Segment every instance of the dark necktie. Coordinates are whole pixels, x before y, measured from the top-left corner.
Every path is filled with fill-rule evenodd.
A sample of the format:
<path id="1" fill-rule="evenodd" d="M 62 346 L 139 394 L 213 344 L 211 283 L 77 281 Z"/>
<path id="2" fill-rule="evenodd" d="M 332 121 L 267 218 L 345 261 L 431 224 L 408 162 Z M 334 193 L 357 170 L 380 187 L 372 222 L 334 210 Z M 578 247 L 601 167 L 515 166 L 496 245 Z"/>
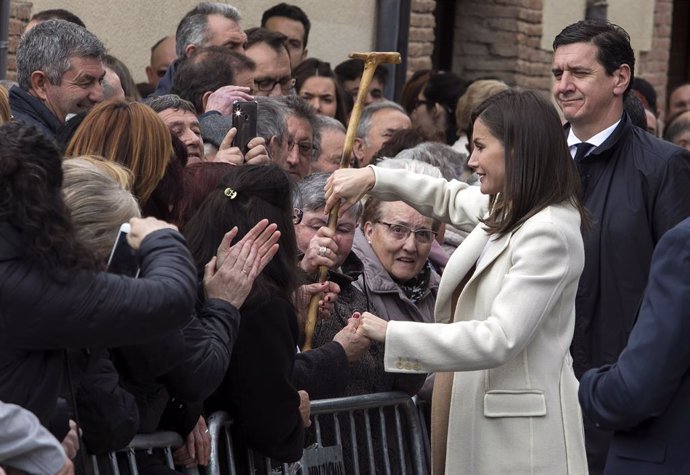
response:
<path id="1" fill-rule="evenodd" d="M 576 149 L 576 153 L 574 157 L 575 162 L 579 162 L 583 160 L 588 152 L 595 147 L 594 145 L 586 142 L 582 142 L 575 145 Z"/>

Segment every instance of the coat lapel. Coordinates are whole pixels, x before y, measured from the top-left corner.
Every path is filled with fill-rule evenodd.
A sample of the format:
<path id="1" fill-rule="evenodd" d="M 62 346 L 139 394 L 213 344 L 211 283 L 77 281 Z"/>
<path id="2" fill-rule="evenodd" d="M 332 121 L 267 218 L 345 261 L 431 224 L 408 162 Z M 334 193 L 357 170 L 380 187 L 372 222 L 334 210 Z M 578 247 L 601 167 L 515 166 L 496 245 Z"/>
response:
<path id="1" fill-rule="evenodd" d="M 490 242 L 490 237 L 484 230 L 480 224 L 473 231 L 462 243 L 450 257 L 439 288 L 435 312 L 437 323 L 451 323 L 454 319 L 451 313 L 453 294 L 467 273 L 474 266 L 486 246 L 485 256 L 480 266 L 478 266 L 465 285 L 465 289 L 483 273 L 490 265 L 508 246 L 512 233 L 507 233 L 495 240 Z M 452 273 L 447 272 L 452 269 Z"/>

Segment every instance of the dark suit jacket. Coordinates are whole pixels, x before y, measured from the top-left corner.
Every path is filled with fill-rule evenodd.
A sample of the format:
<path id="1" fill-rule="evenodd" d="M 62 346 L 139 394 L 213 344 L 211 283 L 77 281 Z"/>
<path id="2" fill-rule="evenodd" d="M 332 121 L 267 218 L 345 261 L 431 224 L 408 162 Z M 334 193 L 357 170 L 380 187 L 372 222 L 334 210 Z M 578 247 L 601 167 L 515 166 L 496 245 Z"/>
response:
<path id="1" fill-rule="evenodd" d="M 606 474 L 663 474 L 690 473 L 690 217 L 670 230 L 662 237 L 654 251 L 649 278 L 643 301 L 627 345 L 616 363 L 586 372 L 581 379 L 579 397 L 584 414 L 598 427 L 616 430 L 608 455 L 606 469 Z"/>

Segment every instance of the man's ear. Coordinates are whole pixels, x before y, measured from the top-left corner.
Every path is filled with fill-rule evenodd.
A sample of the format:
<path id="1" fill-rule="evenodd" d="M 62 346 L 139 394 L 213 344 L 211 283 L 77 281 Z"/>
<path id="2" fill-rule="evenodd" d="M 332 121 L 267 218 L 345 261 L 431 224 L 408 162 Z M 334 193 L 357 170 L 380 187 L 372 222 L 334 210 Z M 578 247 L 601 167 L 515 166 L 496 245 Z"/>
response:
<path id="1" fill-rule="evenodd" d="M 621 96 L 623 95 L 629 84 L 631 79 L 631 71 L 629 65 L 623 64 L 613 73 L 614 79 L 614 95 Z"/>
<path id="2" fill-rule="evenodd" d="M 306 47 L 303 51 L 301 60 L 303 61 L 308 58 L 308 50 Z"/>
<path id="3" fill-rule="evenodd" d="M 352 150 L 352 154 L 357 161 L 361 165 L 361 161 L 364 156 L 364 152 L 365 144 L 364 139 L 360 138 L 355 138 L 353 143 Z"/>
<path id="4" fill-rule="evenodd" d="M 145 71 L 149 84 L 153 84 L 156 77 L 156 73 L 151 66 L 146 66 Z"/>
<path id="5" fill-rule="evenodd" d="M 185 52 L 185 57 L 189 57 L 197 50 L 197 46 L 193 44 L 189 44 L 185 47 L 184 54 Z"/>
<path id="6" fill-rule="evenodd" d="M 205 113 L 206 111 L 206 107 L 208 100 L 209 97 L 212 93 L 212 91 L 207 91 L 203 94 L 202 99 L 202 109 Z"/>
<path id="7" fill-rule="evenodd" d="M 362 227 L 362 229 L 363 233 L 368 242 L 371 244 L 371 242 L 373 231 L 373 225 L 370 221 L 366 221 Z"/>
<path id="8" fill-rule="evenodd" d="M 43 71 L 39 70 L 32 72 L 30 79 L 30 90 L 33 91 L 34 95 L 44 102 L 47 100 L 47 89 L 49 85 L 49 79 Z"/>

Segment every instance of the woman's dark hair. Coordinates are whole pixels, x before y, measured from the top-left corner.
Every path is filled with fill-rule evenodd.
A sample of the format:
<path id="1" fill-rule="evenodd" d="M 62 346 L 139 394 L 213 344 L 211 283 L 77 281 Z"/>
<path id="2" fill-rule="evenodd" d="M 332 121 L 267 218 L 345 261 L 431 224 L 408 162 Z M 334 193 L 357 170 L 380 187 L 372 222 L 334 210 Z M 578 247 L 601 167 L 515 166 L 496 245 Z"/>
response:
<path id="1" fill-rule="evenodd" d="M 224 162 L 199 162 L 188 165 L 183 172 L 183 195 L 179 207 L 179 212 L 176 221 L 179 226 L 184 227 L 185 225 L 198 210 L 210 192 L 217 188 L 224 176 L 234 169 L 234 165 Z"/>
<path id="2" fill-rule="evenodd" d="M 276 165 L 260 166 L 245 165 L 233 168 L 221 181 L 220 185 L 207 196 L 199 210 L 188 222 L 183 231 L 201 276 L 204 267 L 216 253 L 217 249 L 224 235 L 236 225 L 239 231 L 235 242 L 242 238 L 256 223 L 265 218 L 278 225 L 278 229 L 281 233 L 278 252 L 268 264 L 254 283 L 252 290 L 245 304 L 261 299 L 265 299 L 277 293 L 292 303 L 294 292 L 298 287 L 297 265 L 297 247 L 292 218 L 292 185 L 286 173 Z"/>
<path id="3" fill-rule="evenodd" d="M 457 102 L 467 89 L 470 83 L 451 72 L 438 71 L 431 74 L 424 88 L 424 95 L 426 99 L 426 106 L 429 110 L 437 103 L 442 106 L 446 114 L 446 122 L 445 139 L 447 144 L 451 145 L 456 141 L 457 135 L 457 129 L 455 113 Z"/>
<path id="4" fill-rule="evenodd" d="M 55 145 L 34 127 L 14 122 L 0 126 L 0 221 L 9 223 L 19 230 L 25 250 L 24 258 L 60 281 L 66 281 L 75 269 L 97 269 L 97 263 L 93 254 L 78 241 L 70 217 L 70 212 L 64 202 L 62 192 L 62 165 L 61 156 Z"/>
<path id="5" fill-rule="evenodd" d="M 150 216 L 179 225 L 177 220 L 180 212 L 180 203 L 183 198 L 183 173 L 186 166 L 188 158 L 186 146 L 178 137 L 171 133 L 172 145 L 173 152 L 169 161 L 162 179 L 158 183 L 154 189 L 150 197 L 142 207 L 142 216 Z"/>
<path id="6" fill-rule="evenodd" d="M 581 200 L 581 187 L 579 175 L 569 152 L 559 117 L 553 105 L 537 92 L 511 89 L 495 95 L 480 104 L 472 113 L 472 123 L 479 119 L 502 144 L 505 150 L 505 179 L 502 192 L 496 196 L 489 216 L 482 221 L 490 234 L 501 234 L 514 231 L 528 219 L 547 206 L 568 201 L 579 210 L 584 228 L 589 222 Z"/>
<path id="7" fill-rule="evenodd" d="M 406 82 L 403 87 L 400 98 L 398 102 L 406 111 L 409 116 L 413 112 L 417 105 L 417 101 L 419 94 L 423 89 L 431 75 L 431 70 L 425 69 L 415 71 L 411 77 Z"/>
<path id="8" fill-rule="evenodd" d="M 294 70 L 293 75 L 295 78 L 295 91 L 299 95 L 306 80 L 312 77 L 323 77 L 332 79 L 335 87 L 336 111 L 335 118 L 347 127 L 347 118 L 348 110 L 344 98 L 345 94 L 340 84 L 336 79 L 335 75 L 329 63 L 315 58 L 308 58 L 300 63 Z"/>

